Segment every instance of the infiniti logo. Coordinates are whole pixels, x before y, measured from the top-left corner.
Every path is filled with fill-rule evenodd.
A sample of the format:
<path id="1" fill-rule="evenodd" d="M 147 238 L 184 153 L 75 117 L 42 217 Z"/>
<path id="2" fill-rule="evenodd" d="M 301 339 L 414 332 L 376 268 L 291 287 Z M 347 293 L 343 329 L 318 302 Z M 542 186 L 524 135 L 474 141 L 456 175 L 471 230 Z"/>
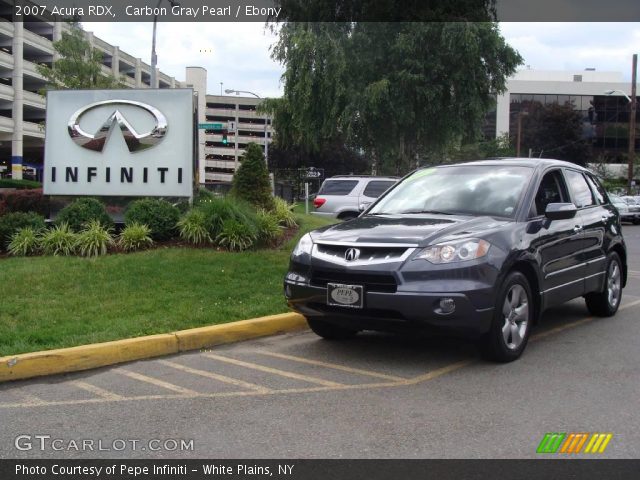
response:
<path id="1" fill-rule="evenodd" d="M 142 102 L 126 100 L 107 100 L 93 103 L 85 106 L 75 112 L 68 121 L 68 132 L 74 142 L 78 145 L 93 151 L 102 152 L 110 132 L 117 123 L 130 152 L 138 152 L 154 146 L 161 141 L 166 134 L 168 126 L 166 117 L 156 108 Z M 149 113 L 154 117 L 155 125 L 151 131 L 143 133 L 138 133 L 118 109 L 109 116 L 95 134 L 88 133 L 81 129 L 79 124 L 82 117 L 87 112 L 96 108 L 110 105 L 130 105 L 141 109 Z"/>
<path id="2" fill-rule="evenodd" d="M 360 250 L 356 248 L 351 248 L 347 249 L 344 256 L 346 261 L 357 261 L 360 255 Z"/>

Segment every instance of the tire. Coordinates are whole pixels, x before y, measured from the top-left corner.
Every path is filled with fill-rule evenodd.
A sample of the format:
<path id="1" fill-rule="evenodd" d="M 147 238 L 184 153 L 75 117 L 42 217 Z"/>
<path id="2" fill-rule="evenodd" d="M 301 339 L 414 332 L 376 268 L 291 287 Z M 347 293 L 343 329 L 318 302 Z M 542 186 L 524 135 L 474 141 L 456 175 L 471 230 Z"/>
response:
<path id="1" fill-rule="evenodd" d="M 508 275 L 501 286 L 494 311 L 494 316 L 490 331 L 482 338 L 481 349 L 484 357 L 490 360 L 503 363 L 514 361 L 520 357 L 526 347 L 534 319 L 535 311 L 531 289 L 528 280 L 522 273 L 515 271 Z"/>
<path id="2" fill-rule="evenodd" d="M 358 332 L 358 331 L 330 323 L 326 321 L 315 318 L 307 318 L 307 322 L 311 330 L 319 336 L 327 340 L 343 340 L 353 338 Z"/>
<path id="3" fill-rule="evenodd" d="M 590 293 L 585 296 L 586 305 L 590 313 L 595 316 L 604 317 L 609 317 L 614 315 L 617 311 L 621 302 L 622 294 L 622 273 L 623 275 L 622 264 L 619 255 L 614 252 L 610 252 L 607 258 L 607 263 L 605 285 L 602 292 L 594 292 Z"/>

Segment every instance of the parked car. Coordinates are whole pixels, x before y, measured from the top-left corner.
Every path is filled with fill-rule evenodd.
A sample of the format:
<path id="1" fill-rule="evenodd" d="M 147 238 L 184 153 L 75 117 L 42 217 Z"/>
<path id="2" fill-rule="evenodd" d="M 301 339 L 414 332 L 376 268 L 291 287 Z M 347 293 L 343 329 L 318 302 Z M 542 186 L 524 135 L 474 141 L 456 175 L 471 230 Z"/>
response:
<path id="1" fill-rule="evenodd" d="M 609 193 L 609 197 L 613 205 L 618 211 L 620 215 L 620 220 L 637 224 L 640 222 L 640 213 L 636 212 L 631 212 L 628 204 L 620 197 Z"/>
<path id="2" fill-rule="evenodd" d="M 343 220 L 349 220 L 357 217 L 365 206 L 367 207 L 384 192 L 399 180 L 395 177 L 355 176 L 335 176 L 325 180 L 313 201 L 314 209 L 313 214 L 321 216 L 336 218 Z"/>
<path id="3" fill-rule="evenodd" d="M 284 279 L 284 293 L 290 307 L 305 316 L 312 331 L 327 339 L 349 338 L 362 330 L 401 331 L 412 332 L 437 328 L 475 336 L 487 357 L 504 362 L 516 360 L 525 349 L 532 327 L 547 308 L 583 295 L 591 315 L 612 316 L 617 312 L 627 277 L 627 255 L 618 214 L 598 180 L 588 170 L 566 162 L 542 159 L 503 159 L 442 166 L 417 170 L 392 187 L 356 219 L 315 230 L 303 236 L 291 254 L 289 270 Z"/>

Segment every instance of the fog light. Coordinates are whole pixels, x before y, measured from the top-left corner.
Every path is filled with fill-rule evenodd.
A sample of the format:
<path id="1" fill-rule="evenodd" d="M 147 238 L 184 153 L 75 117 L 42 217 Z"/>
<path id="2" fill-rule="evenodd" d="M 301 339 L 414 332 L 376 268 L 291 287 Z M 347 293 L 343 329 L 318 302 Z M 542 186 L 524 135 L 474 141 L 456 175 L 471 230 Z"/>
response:
<path id="1" fill-rule="evenodd" d="M 439 303 L 439 306 L 442 314 L 449 314 L 454 312 L 455 310 L 455 302 L 453 298 L 442 298 Z"/>

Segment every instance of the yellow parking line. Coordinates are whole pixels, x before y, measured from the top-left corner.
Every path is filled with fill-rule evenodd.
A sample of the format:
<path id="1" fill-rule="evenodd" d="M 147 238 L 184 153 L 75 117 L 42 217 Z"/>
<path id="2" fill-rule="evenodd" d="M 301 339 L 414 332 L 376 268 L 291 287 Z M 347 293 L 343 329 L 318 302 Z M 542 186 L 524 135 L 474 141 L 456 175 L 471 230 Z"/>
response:
<path id="1" fill-rule="evenodd" d="M 70 383 L 78 388 L 94 394 L 101 398 L 113 400 L 118 400 L 123 398 L 122 396 L 101 388 L 83 381 L 71 381 Z"/>
<path id="2" fill-rule="evenodd" d="M 535 341 L 560 332 L 564 330 L 576 327 L 593 321 L 595 317 L 588 317 L 583 319 L 570 323 L 536 334 L 531 337 L 531 341 Z M 640 300 L 637 300 L 626 304 L 619 307 L 619 310 L 624 310 L 636 305 L 640 304 Z"/>
<path id="3" fill-rule="evenodd" d="M 314 377 L 281 370 L 257 364 L 209 353 L 203 353 L 202 355 L 208 358 L 235 365 L 281 376 L 304 381 L 329 387 L 335 387 L 344 386 L 343 384 Z"/>
<path id="4" fill-rule="evenodd" d="M 292 361 L 302 363 L 324 367 L 347 372 L 357 374 L 395 381 L 403 381 L 407 378 L 397 376 L 379 373 L 377 372 L 349 367 L 342 365 L 313 360 L 279 353 L 266 351 L 257 351 L 259 354 Z"/>
<path id="5" fill-rule="evenodd" d="M 191 396 L 198 395 L 198 393 L 192 390 L 188 389 L 151 377 L 135 372 L 123 368 L 120 368 L 113 370 L 114 372 L 130 378 L 164 388 L 172 391 Z"/>
<path id="6" fill-rule="evenodd" d="M 30 394 L 23 393 L 22 396 L 24 399 L 24 403 L 30 406 L 39 406 L 46 405 L 49 403 L 34 395 Z"/>
<path id="7" fill-rule="evenodd" d="M 191 368 L 174 362 L 163 360 L 158 360 L 159 363 L 184 372 L 216 380 L 221 382 L 230 384 L 263 393 L 269 393 L 271 390 L 265 387 L 229 377 L 217 374 L 212 372 Z"/>

